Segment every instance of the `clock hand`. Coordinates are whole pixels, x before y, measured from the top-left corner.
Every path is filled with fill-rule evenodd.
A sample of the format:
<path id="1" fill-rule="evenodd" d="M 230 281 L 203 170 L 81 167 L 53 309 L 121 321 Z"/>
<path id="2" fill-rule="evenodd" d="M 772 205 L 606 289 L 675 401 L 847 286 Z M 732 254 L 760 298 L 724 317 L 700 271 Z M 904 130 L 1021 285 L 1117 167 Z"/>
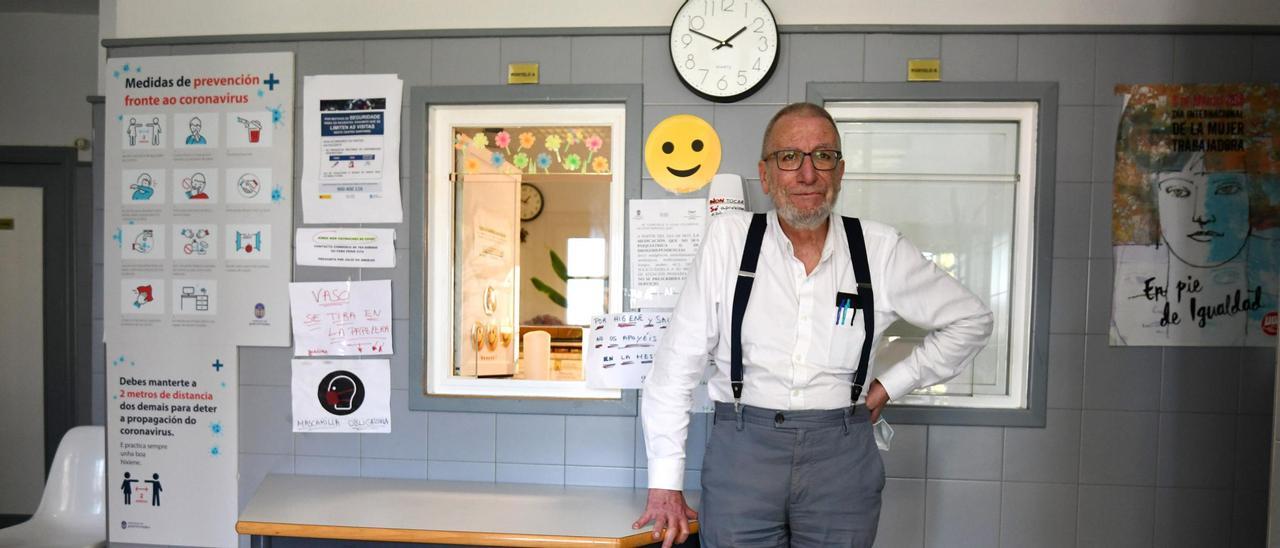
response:
<path id="1" fill-rule="evenodd" d="M 723 47 L 733 47 L 733 45 L 729 43 L 731 41 L 748 29 L 744 26 L 732 35 L 723 41 L 717 46 L 711 49 L 715 50 Z"/>
<path id="2" fill-rule="evenodd" d="M 709 35 L 705 34 L 693 29 L 690 29 L 690 32 L 706 38 L 716 42 L 719 44 L 713 50 L 725 45 L 725 42 L 722 41 Z"/>

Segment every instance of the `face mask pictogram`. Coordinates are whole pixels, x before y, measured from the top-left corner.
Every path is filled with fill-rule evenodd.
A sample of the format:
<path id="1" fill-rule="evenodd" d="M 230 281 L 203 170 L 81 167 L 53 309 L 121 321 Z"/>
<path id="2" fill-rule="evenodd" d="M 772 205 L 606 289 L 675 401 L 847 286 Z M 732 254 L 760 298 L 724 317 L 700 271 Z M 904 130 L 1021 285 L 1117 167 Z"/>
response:
<path id="1" fill-rule="evenodd" d="M 359 409 L 363 402 L 365 396 L 365 392 L 363 384 L 359 377 L 348 371 L 332 371 L 319 382 L 317 389 L 317 397 L 322 408 L 330 414 L 341 416 L 353 413 Z"/>

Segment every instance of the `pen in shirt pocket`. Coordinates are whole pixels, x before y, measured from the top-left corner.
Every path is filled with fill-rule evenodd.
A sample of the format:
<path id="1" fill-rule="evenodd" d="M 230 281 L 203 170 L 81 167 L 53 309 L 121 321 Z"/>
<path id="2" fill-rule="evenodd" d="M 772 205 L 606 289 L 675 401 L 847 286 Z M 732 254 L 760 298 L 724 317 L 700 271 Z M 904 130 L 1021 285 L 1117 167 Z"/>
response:
<path id="1" fill-rule="evenodd" d="M 859 308 L 857 294 L 838 292 L 836 296 L 836 316 L 835 321 L 836 325 L 847 326 L 851 326 L 856 316 L 857 309 Z"/>

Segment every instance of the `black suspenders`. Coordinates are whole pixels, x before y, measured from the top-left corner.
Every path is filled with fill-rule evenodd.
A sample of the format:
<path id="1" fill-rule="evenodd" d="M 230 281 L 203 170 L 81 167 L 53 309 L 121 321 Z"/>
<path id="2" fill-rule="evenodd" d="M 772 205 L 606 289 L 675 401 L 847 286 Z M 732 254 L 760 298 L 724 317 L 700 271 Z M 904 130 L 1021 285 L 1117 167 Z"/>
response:
<path id="1" fill-rule="evenodd" d="M 753 284 L 766 225 L 766 214 L 758 213 L 753 216 L 748 232 L 734 293 L 731 329 L 731 384 L 735 406 L 739 409 L 743 383 L 743 371 L 741 333 L 742 325 Z M 858 291 L 859 302 L 863 311 L 865 336 L 860 355 L 858 368 L 854 376 L 851 404 L 855 404 L 861 395 L 867 374 L 872 343 L 874 338 L 874 297 L 864 238 L 858 218 L 842 217 Z"/>
<path id="2" fill-rule="evenodd" d="M 749 229 L 735 288 L 732 317 L 731 340 L 731 385 L 736 408 L 739 404 L 743 385 L 743 373 L 741 331 L 742 325 L 753 284 L 762 242 L 766 226 L 766 214 L 757 213 L 753 215 Z"/>

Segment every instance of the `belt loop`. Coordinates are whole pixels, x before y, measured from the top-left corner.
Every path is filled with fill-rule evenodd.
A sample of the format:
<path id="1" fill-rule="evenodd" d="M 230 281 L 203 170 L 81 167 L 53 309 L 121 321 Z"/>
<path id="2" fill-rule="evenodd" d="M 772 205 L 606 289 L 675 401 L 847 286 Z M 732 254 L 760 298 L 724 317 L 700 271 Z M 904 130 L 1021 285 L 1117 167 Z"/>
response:
<path id="1" fill-rule="evenodd" d="M 744 428 L 744 420 L 742 407 L 735 401 L 736 428 L 738 431 L 742 431 Z"/>
<path id="2" fill-rule="evenodd" d="M 856 410 L 856 407 L 849 409 L 849 412 L 846 412 L 843 417 L 842 424 L 844 435 L 848 436 L 849 430 L 849 422 L 853 414 Z"/>

